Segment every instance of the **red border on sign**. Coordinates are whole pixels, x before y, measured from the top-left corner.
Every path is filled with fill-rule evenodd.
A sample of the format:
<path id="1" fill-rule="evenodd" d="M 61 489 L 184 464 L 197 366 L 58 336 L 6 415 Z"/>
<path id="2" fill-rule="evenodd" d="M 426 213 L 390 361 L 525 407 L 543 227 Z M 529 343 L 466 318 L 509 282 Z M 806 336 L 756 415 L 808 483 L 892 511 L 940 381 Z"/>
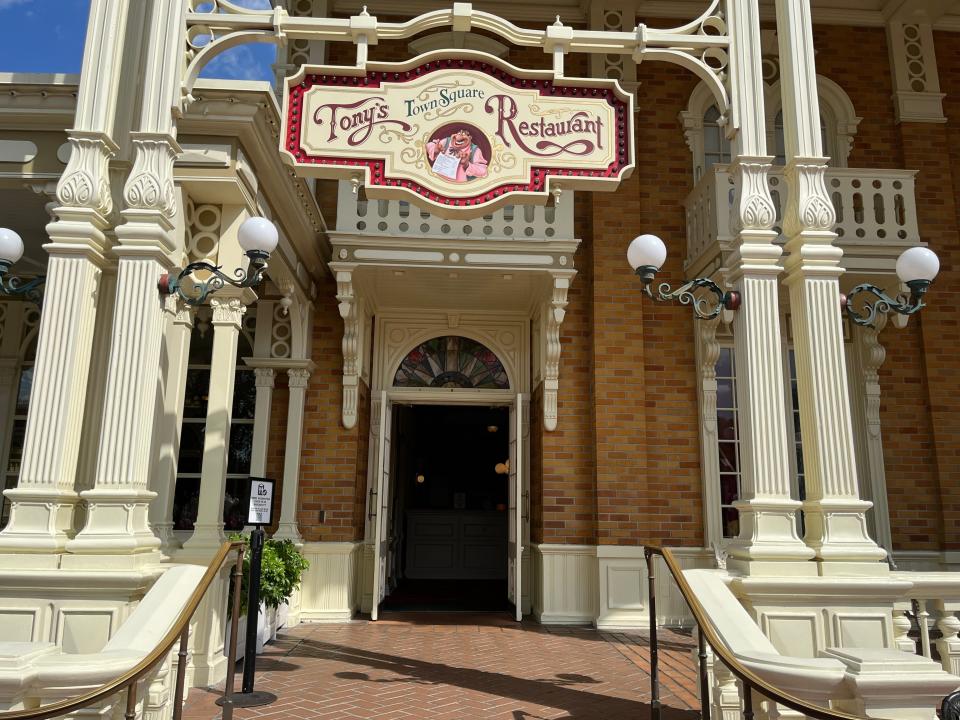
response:
<path id="1" fill-rule="evenodd" d="M 429 61 L 411 69 L 392 71 L 371 70 L 364 75 L 306 74 L 299 84 L 288 88 L 289 99 L 287 123 L 288 135 L 284 140 L 284 146 L 300 166 L 351 167 L 368 169 L 367 184 L 378 187 L 402 188 L 436 203 L 453 206 L 480 206 L 513 192 L 545 192 L 548 177 L 617 179 L 622 171 L 632 165 L 630 139 L 627 135 L 629 103 L 619 98 L 612 87 L 582 87 L 558 84 L 550 79 L 519 78 L 496 66 L 481 60 L 448 58 Z M 615 109 L 618 147 L 617 158 L 604 169 L 569 169 L 547 166 L 533 166 L 527 183 L 506 183 L 473 196 L 450 198 L 435 192 L 413 180 L 391 177 L 385 174 L 383 160 L 361 159 L 341 156 L 311 155 L 301 145 L 300 113 L 302 98 L 307 91 L 316 86 L 351 86 L 377 89 L 384 83 L 398 84 L 441 70 L 458 68 L 487 74 L 510 86 L 537 90 L 541 96 L 551 96 L 604 98 Z"/>

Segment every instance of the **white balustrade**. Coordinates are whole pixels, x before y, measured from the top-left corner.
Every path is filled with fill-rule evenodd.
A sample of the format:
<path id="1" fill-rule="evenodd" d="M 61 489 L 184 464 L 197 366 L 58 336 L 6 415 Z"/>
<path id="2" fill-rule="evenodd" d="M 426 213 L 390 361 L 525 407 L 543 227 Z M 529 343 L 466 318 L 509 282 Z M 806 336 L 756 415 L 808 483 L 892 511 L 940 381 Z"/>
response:
<path id="1" fill-rule="evenodd" d="M 903 612 L 910 607 L 917 623 L 920 642 L 920 653 L 929 658 L 938 659 L 945 671 L 960 676 L 960 573 L 934 572 L 898 572 L 893 575 L 898 580 L 907 579 L 914 585 L 894 610 L 894 626 L 903 625 Z M 916 648 L 913 640 L 909 640 L 903 645 Z M 931 641 L 931 629 L 937 630 L 936 638 Z"/>
<path id="2" fill-rule="evenodd" d="M 535 205 L 506 206 L 485 216 L 469 220 L 451 220 L 438 217 L 408 202 L 392 200 L 362 200 L 348 182 L 340 182 L 338 193 L 337 230 L 341 232 L 400 237 L 493 240 L 548 241 L 574 238 L 573 221 L 574 193 L 564 191 L 556 205 L 547 206 Z"/>
<path id="3" fill-rule="evenodd" d="M 921 242 L 918 226 L 913 171 L 848 168 L 830 168 L 827 172 L 826 183 L 837 214 L 838 245 L 850 249 L 857 245 L 890 246 L 902 249 Z M 685 200 L 687 235 L 686 268 L 701 269 L 732 241 L 729 210 L 733 195 L 733 188 L 726 165 L 717 165 L 703 176 Z M 776 231 L 781 234 L 782 208 L 787 190 L 782 168 L 774 167 L 769 176 L 771 193 L 777 212 Z M 784 243 L 782 234 L 777 242 Z"/>

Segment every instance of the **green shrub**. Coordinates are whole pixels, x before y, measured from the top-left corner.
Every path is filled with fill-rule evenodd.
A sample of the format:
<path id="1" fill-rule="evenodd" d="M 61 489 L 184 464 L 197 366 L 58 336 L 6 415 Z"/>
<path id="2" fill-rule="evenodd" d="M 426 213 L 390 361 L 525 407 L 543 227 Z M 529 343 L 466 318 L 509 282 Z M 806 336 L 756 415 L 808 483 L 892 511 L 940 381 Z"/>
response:
<path id="1" fill-rule="evenodd" d="M 299 551 L 293 542 L 288 539 L 281 540 L 267 539 L 263 547 L 261 567 L 260 600 L 269 608 L 276 608 L 283 603 L 287 603 L 294 590 L 300 585 L 303 573 L 309 567 L 309 563 Z M 235 534 L 230 536 L 231 540 L 241 540 L 246 542 L 241 590 L 241 617 L 247 610 L 250 564 L 250 536 Z M 230 601 L 228 612 L 232 612 L 232 583 L 230 589 Z"/>

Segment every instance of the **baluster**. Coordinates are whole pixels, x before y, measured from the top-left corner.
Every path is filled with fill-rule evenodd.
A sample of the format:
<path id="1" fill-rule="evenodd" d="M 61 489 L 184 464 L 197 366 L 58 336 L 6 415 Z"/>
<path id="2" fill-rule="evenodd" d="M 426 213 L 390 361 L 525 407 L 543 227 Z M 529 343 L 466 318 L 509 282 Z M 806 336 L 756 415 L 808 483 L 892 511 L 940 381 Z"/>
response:
<path id="1" fill-rule="evenodd" d="M 893 643 L 895 647 L 904 652 L 912 654 L 916 654 L 916 646 L 913 640 L 909 638 L 909 632 L 911 628 L 911 622 L 907 614 L 909 610 L 909 604 L 903 603 L 895 603 L 893 611 L 893 628 L 894 636 Z"/>
<path id="2" fill-rule="evenodd" d="M 930 638 L 928 621 L 929 615 L 926 609 L 926 600 L 913 600 L 912 602 L 919 629 L 921 644 L 921 655 L 927 658 L 931 658 Z"/>
<path id="3" fill-rule="evenodd" d="M 714 662 L 713 669 L 715 681 L 713 690 L 714 696 L 714 711 L 718 720 L 738 720 L 740 713 L 740 694 L 738 690 L 736 677 L 723 662 Z"/>
<path id="4" fill-rule="evenodd" d="M 943 636 L 934 643 L 940 655 L 943 668 L 946 672 L 956 675 L 960 674 L 960 621 L 956 614 L 956 611 L 960 610 L 960 603 L 948 603 L 942 600 L 938 600 L 933 602 L 936 619 L 936 627 Z"/>

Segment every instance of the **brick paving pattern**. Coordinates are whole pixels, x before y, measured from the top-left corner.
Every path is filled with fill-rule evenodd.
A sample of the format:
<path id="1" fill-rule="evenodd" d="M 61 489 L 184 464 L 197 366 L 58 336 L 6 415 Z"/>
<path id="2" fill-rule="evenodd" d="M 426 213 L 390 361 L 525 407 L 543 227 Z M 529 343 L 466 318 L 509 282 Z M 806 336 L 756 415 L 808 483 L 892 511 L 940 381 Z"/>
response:
<path id="1" fill-rule="evenodd" d="M 643 720 L 650 717 L 649 651 L 645 635 L 622 632 L 599 632 L 591 629 L 547 627 L 532 623 L 519 624 L 493 615 L 396 614 L 375 623 L 360 620 L 347 624 L 303 624 L 281 634 L 258 659 L 256 688 L 278 694 L 278 701 L 270 706 L 235 710 L 236 720 L 305 720 L 539 720 L 575 718 L 579 720 Z M 664 720 L 693 720 L 699 716 L 696 673 L 691 651 L 695 643 L 686 635 L 661 631 L 661 697 Z M 214 703 L 219 691 L 193 689 L 183 714 L 184 720 L 211 720 L 221 715 Z"/>

